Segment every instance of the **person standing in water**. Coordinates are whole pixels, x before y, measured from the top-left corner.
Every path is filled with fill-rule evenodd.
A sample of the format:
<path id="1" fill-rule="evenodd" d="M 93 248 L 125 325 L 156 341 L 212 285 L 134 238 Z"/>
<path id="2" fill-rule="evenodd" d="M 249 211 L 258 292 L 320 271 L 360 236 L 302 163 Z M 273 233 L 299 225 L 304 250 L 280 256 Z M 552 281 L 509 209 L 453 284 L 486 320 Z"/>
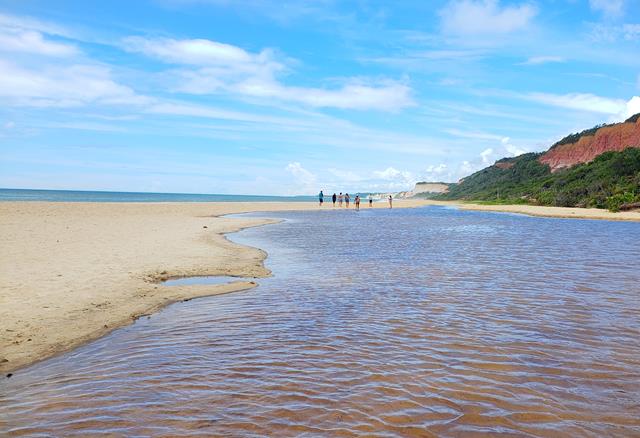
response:
<path id="1" fill-rule="evenodd" d="M 342 207 L 343 203 L 343 199 L 344 197 L 341 191 L 340 194 L 338 196 L 338 201 L 339 207 Z"/>
<path id="2" fill-rule="evenodd" d="M 335 207 L 337 197 L 335 192 L 332 196 L 333 207 Z"/>
<path id="3" fill-rule="evenodd" d="M 359 210 L 360 206 L 360 196 L 358 195 L 356 195 L 355 200 L 355 206 L 356 210 Z"/>
<path id="4" fill-rule="evenodd" d="M 389 195 L 388 200 L 389 204 L 389 208 L 393 208 L 392 205 L 392 195 Z"/>
<path id="5" fill-rule="evenodd" d="M 369 205 L 370 209 L 372 206 L 372 201 L 373 203 L 372 195 L 369 195 L 368 197 Z"/>
<path id="6" fill-rule="evenodd" d="M 347 193 L 346 192 L 345 197 L 346 208 L 349 208 L 350 198 L 349 194 Z"/>
<path id="7" fill-rule="evenodd" d="M 321 208 L 323 204 L 324 196 L 323 191 L 321 190 L 318 196 L 319 201 L 319 205 Z"/>

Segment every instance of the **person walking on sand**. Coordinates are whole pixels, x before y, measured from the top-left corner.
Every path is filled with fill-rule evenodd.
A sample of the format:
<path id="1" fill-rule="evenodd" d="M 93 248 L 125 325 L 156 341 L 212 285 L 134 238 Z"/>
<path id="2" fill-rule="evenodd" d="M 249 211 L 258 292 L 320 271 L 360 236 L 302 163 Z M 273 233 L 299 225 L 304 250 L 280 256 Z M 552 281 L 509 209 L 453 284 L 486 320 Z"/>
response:
<path id="1" fill-rule="evenodd" d="M 349 208 L 350 198 L 349 194 L 347 193 L 346 192 L 345 197 L 346 208 Z"/>
<path id="2" fill-rule="evenodd" d="M 372 195 L 369 195 L 368 197 L 369 205 L 370 209 L 372 206 L 372 201 L 373 203 Z"/>
<path id="3" fill-rule="evenodd" d="M 335 192 L 332 196 L 333 207 L 335 207 L 337 197 Z"/>
<path id="4" fill-rule="evenodd" d="M 393 202 L 392 199 L 392 195 L 389 195 L 388 200 L 389 204 L 389 208 L 393 208 L 392 203 Z"/>
<path id="5" fill-rule="evenodd" d="M 360 206 L 360 196 L 358 195 L 356 195 L 355 200 L 355 206 L 356 210 L 359 210 Z"/>
<path id="6" fill-rule="evenodd" d="M 340 194 L 338 196 L 338 203 L 340 208 L 341 208 L 343 204 L 343 199 L 344 197 L 341 191 Z"/>
<path id="7" fill-rule="evenodd" d="M 322 189 L 319 193 L 318 197 L 319 201 L 319 206 L 322 207 L 324 198 L 324 195 Z"/>

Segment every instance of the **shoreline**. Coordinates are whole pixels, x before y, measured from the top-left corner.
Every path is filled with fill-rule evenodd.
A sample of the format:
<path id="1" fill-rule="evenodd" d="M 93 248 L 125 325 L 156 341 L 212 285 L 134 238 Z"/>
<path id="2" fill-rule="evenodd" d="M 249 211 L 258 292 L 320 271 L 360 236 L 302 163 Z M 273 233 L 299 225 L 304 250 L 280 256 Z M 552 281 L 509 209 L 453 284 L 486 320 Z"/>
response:
<path id="1" fill-rule="evenodd" d="M 623 221 L 640 222 L 640 211 L 629 211 L 613 213 L 607 210 L 591 208 L 539 206 L 522 204 L 507 204 L 503 205 L 477 204 L 472 202 L 427 200 L 428 205 L 433 205 L 450 206 L 469 211 L 486 211 L 521 214 L 538 217 L 576 219 L 608 220 L 613 221 Z"/>
<path id="2" fill-rule="evenodd" d="M 227 217 L 236 213 L 283 211 L 333 211 L 330 205 L 319 208 L 316 203 L 287 202 L 179 203 L 80 203 L 0 201 L 0 241 L 3 248 L 0 260 L 0 372 L 5 374 L 70 350 L 132 323 L 141 316 L 147 316 L 175 302 L 250 289 L 258 285 L 251 281 L 239 281 L 217 285 L 161 286 L 161 282 L 170 278 L 215 275 L 262 279 L 272 274 L 263 264 L 268 254 L 263 250 L 236 244 L 225 236 L 246 228 L 279 222 L 269 219 Z M 640 212 L 612 213 L 600 210 L 518 205 L 485 205 L 456 202 L 413 199 L 394 201 L 394 208 L 408 208 L 432 205 L 449 206 L 465 210 L 505 212 L 548 217 L 640 221 Z M 386 202 L 377 202 L 375 208 L 387 208 Z"/>
<path id="3" fill-rule="evenodd" d="M 319 208 L 315 202 L 253 202 L 207 203 L 174 202 L 142 203 L 3 201 L 0 205 L 0 298 L 0 371 L 3 375 L 70 350 L 130 324 L 140 317 L 154 313 L 170 304 L 190 299 L 250 289 L 256 286 L 255 282 L 241 281 L 218 285 L 162 286 L 161 282 L 170 278 L 198 276 L 230 276 L 248 278 L 264 278 L 272 273 L 262 264 L 267 255 L 263 250 L 233 243 L 225 236 L 243 229 L 277 222 L 270 219 L 230 218 L 225 215 L 253 212 L 334 210 L 329 204 Z M 428 205 L 423 200 L 402 200 L 393 205 L 399 209 Z M 374 208 L 386 208 L 386 203 L 378 203 Z"/>

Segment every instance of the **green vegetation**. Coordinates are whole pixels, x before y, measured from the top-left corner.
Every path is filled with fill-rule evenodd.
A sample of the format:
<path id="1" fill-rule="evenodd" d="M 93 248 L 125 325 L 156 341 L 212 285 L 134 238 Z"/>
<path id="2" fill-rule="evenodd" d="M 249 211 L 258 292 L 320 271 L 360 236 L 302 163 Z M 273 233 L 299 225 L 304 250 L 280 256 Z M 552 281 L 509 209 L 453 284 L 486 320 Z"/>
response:
<path id="1" fill-rule="evenodd" d="M 592 128 L 568 135 L 552 145 L 550 149 L 552 149 L 558 146 L 565 144 L 574 143 L 578 141 L 581 137 L 586 136 L 593 136 L 601 128 L 607 126 L 611 126 L 606 124 L 600 124 Z"/>
<path id="2" fill-rule="evenodd" d="M 519 203 L 554 206 L 607 208 L 616 212 L 627 204 L 640 202 L 640 148 L 628 148 L 621 152 L 607 152 L 600 155 L 591 162 L 577 165 L 567 169 L 552 173 L 547 165 L 541 164 L 538 160 L 541 154 L 533 153 L 525 154 L 518 157 L 500 160 L 496 164 L 471 175 L 458 184 L 451 186 L 448 193 L 438 196 L 437 199 L 454 199 L 508 204 Z"/>
<path id="3" fill-rule="evenodd" d="M 640 117 L 640 113 L 637 113 L 626 120 L 625 123 L 636 123 L 637 121 Z"/>

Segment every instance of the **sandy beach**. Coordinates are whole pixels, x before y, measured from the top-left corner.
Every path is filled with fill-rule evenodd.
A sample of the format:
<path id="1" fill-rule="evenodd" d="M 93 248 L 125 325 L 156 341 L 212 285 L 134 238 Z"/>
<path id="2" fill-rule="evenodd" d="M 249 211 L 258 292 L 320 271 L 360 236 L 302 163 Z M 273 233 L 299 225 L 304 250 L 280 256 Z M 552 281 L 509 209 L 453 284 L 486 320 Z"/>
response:
<path id="1" fill-rule="evenodd" d="M 528 205 L 488 205 L 450 201 L 429 201 L 429 205 L 444 205 L 457 207 L 463 210 L 488 211 L 523 214 L 532 216 L 558 218 L 566 218 L 589 219 L 621 221 L 640 221 L 640 211 L 630 211 L 614 213 L 606 210 L 593 208 L 555 207 Z"/>
<path id="2" fill-rule="evenodd" d="M 20 367 L 68 350 L 130 323 L 142 315 L 147 315 L 171 303 L 196 297 L 234 292 L 254 287 L 255 283 L 244 280 L 224 285 L 163 287 L 160 282 L 166 278 L 201 275 L 221 275 L 258 278 L 271 274 L 262 264 L 266 254 L 260 250 L 232 244 L 224 235 L 244 228 L 267 224 L 268 220 L 220 217 L 227 214 L 255 211 L 318 210 L 316 203 L 84 203 L 0 202 L 0 234 L 3 248 L 0 260 L 0 372 L 7 373 Z M 509 212 L 543 216 L 620 220 L 640 220 L 639 212 L 611 213 L 603 210 L 525 206 L 491 206 L 419 200 L 393 201 L 396 208 L 429 205 L 448 205 L 465 209 Z M 387 203 L 375 203 L 375 208 L 387 208 Z"/>
<path id="3" fill-rule="evenodd" d="M 319 209 L 316 203 L 66 203 L 44 202 L 2 202 L 0 206 L 0 235 L 2 251 L 0 257 L 0 372 L 7 373 L 20 367 L 70 349 L 130 323 L 140 316 L 149 314 L 171 303 L 191 298 L 232 292 L 254 287 L 255 283 L 240 281 L 226 285 L 165 287 L 159 284 L 162 280 L 173 277 L 204 275 L 221 275 L 259 278 L 271 274 L 262 264 L 266 254 L 258 249 L 239 246 L 228 241 L 223 235 L 245 228 L 265 224 L 267 220 L 218 217 L 227 214 L 256 211 L 310 210 Z M 424 201 L 398 201 L 395 207 L 410 207 L 424 205 Z M 386 208 L 386 203 L 378 203 L 375 208 Z M 332 209 L 325 204 L 323 211 Z"/>

